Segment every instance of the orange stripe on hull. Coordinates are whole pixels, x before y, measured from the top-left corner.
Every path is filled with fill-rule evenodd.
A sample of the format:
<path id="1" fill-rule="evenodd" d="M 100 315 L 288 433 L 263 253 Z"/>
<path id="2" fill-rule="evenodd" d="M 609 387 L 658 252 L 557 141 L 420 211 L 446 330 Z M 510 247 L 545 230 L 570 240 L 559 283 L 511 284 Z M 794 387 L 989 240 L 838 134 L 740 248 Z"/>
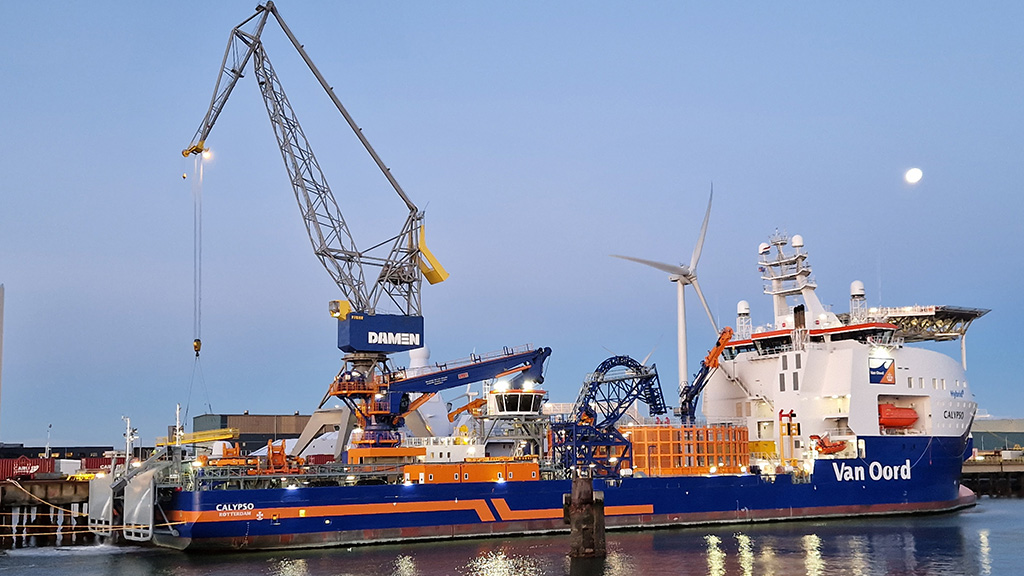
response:
<path id="1" fill-rule="evenodd" d="M 519 520 L 551 519 L 564 517 L 562 509 L 548 509 L 534 510 L 514 511 L 510 509 L 505 499 L 499 498 L 490 500 L 502 521 Z"/>
<path id="2" fill-rule="evenodd" d="M 404 502 L 302 507 L 277 508 L 225 511 L 175 511 L 168 514 L 169 520 L 196 523 L 272 519 L 275 515 L 280 519 L 286 519 L 308 517 L 331 517 L 426 512 L 475 511 L 482 522 L 495 522 L 494 516 L 484 500 L 460 500 L 462 501 Z"/>
<path id="3" fill-rule="evenodd" d="M 605 512 L 606 516 L 631 515 L 654 514 L 654 508 L 652 504 L 648 504 L 646 505 L 609 506 L 605 508 Z"/>
<path id="4" fill-rule="evenodd" d="M 454 501 L 381 503 L 326 506 L 276 508 L 224 511 L 171 511 L 167 518 L 172 522 L 205 523 L 250 520 L 286 519 L 320 517 L 333 517 L 428 512 L 475 511 L 481 522 L 496 522 L 495 517 L 484 499 Z M 504 498 L 491 499 L 501 521 L 539 520 L 561 518 L 564 514 L 561 508 L 548 509 L 512 510 Z M 605 508 L 605 515 L 612 516 L 653 514 L 653 505 L 610 506 Z"/>
<path id="5" fill-rule="evenodd" d="M 502 521 L 547 519 L 562 518 L 563 514 L 563 509 L 547 509 L 514 511 L 510 509 L 505 499 L 498 498 L 490 500 Z M 653 504 L 642 505 L 610 506 L 605 508 L 605 516 L 654 514 Z"/>

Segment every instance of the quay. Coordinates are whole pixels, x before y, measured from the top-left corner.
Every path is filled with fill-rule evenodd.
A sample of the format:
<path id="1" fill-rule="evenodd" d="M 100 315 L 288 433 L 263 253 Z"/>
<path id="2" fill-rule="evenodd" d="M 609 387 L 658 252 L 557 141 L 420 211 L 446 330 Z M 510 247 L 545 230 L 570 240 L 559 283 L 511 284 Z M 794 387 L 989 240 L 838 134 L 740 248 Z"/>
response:
<path id="1" fill-rule="evenodd" d="M 87 517 L 89 482 L 69 479 L 0 480 L 0 550 L 30 546 L 44 546 L 78 544 L 92 544 L 96 538 L 87 528 Z"/>
<path id="2" fill-rule="evenodd" d="M 990 459 L 965 461 L 962 468 L 961 483 L 975 492 L 978 496 L 1005 497 L 1024 497 L 1024 458 L 1018 458 L 1003 460 L 997 456 Z"/>

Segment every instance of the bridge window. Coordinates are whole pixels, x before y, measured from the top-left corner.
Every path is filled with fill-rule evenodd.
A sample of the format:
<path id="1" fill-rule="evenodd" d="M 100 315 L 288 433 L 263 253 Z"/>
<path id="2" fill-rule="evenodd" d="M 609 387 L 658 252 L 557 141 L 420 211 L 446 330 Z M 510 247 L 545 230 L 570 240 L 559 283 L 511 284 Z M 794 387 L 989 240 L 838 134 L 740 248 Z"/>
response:
<path id="1" fill-rule="evenodd" d="M 932 378 L 932 385 L 933 389 L 937 390 L 938 388 L 938 382 L 937 378 Z"/>
<path id="2" fill-rule="evenodd" d="M 787 355 L 783 355 L 782 354 L 781 359 L 782 370 L 788 370 L 788 367 L 787 362 L 788 358 Z"/>
<path id="3" fill-rule="evenodd" d="M 912 388 L 913 386 L 913 377 L 908 377 L 907 382 L 908 380 L 908 388 Z"/>
<path id="4" fill-rule="evenodd" d="M 798 372 L 793 372 L 792 376 L 793 386 L 793 390 L 798 392 L 799 388 Z"/>
<path id="5" fill-rule="evenodd" d="M 780 373 L 779 375 L 779 379 L 780 391 L 784 392 L 786 390 L 785 385 L 785 377 L 784 373 Z"/>
<path id="6" fill-rule="evenodd" d="M 795 354 L 795 367 L 797 370 L 801 369 L 801 355 L 799 354 Z"/>

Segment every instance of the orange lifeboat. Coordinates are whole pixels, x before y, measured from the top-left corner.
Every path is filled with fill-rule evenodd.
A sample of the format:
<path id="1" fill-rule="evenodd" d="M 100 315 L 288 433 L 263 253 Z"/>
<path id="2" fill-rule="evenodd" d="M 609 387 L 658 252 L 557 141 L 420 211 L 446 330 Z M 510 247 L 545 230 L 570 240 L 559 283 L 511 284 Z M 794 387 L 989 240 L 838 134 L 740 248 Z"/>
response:
<path id="1" fill-rule="evenodd" d="M 911 426 L 918 420 L 918 415 L 913 408 L 905 407 L 898 407 L 892 404 L 886 403 L 878 405 L 879 420 L 879 424 L 884 427 L 893 428 L 906 428 Z"/>
<path id="2" fill-rule="evenodd" d="M 846 448 L 847 444 L 846 440 L 832 441 L 827 434 L 823 437 L 816 435 L 812 435 L 808 438 L 816 443 L 815 448 L 820 454 L 835 454 L 841 452 Z"/>

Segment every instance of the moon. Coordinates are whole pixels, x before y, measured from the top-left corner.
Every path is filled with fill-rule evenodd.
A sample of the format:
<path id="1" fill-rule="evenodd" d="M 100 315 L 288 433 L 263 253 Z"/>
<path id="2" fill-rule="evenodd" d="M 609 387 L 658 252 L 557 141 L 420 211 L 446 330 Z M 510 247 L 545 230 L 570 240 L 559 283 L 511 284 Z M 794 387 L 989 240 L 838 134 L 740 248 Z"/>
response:
<path id="1" fill-rule="evenodd" d="M 907 170 L 904 176 L 905 181 L 909 184 L 913 185 L 918 183 L 923 177 L 923 173 L 921 169 L 917 168 L 912 168 Z"/>

